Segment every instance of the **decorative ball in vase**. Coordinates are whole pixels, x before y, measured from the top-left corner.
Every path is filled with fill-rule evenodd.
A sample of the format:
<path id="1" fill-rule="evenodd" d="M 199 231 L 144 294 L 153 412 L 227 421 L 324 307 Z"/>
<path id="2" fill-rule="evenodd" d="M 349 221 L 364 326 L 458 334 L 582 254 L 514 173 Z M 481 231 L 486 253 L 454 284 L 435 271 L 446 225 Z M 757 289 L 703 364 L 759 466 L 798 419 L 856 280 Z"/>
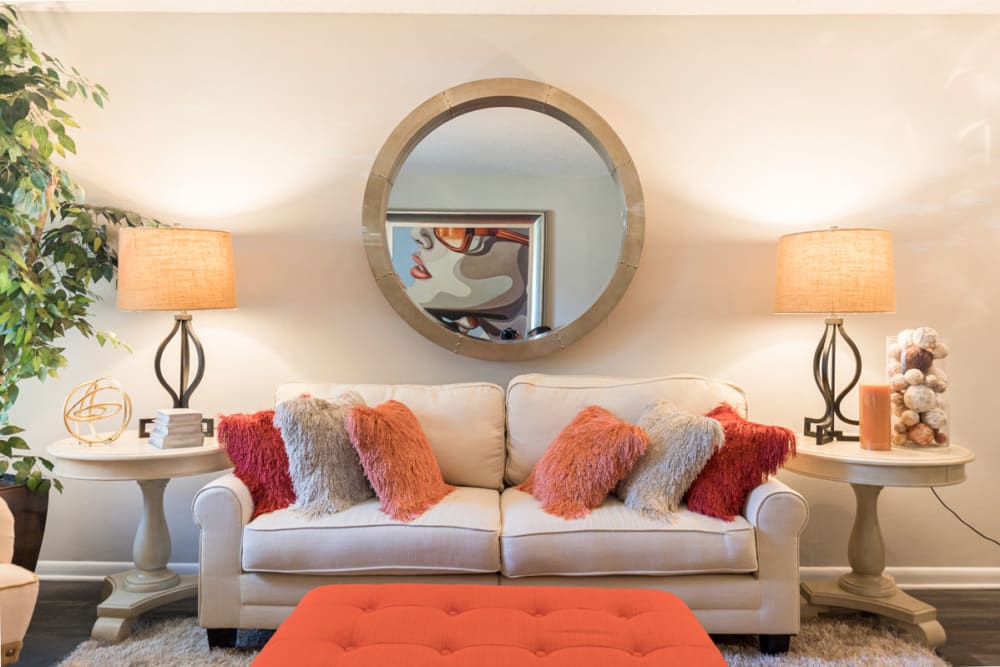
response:
<path id="1" fill-rule="evenodd" d="M 132 417 L 132 406 L 130 398 L 115 379 L 107 377 L 100 377 L 94 380 L 79 384 L 70 391 L 64 404 L 64 424 L 68 432 L 79 441 L 90 445 L 113 442 L 123 433 Z M 97 431 L 98 423 L 103 423 L 115 429 L 110 431 Z"/>
<path id="2" fill-rule="evenodd" d="M 949 350 L 934 328 L 923 326 L 912 329 L 905 329 L 896 336 L 888 336 L 886 345 L 887 369 L 892 409 L 892 445 L 919 448 L 949 446 L 948 377 L 944 366 Z"/>

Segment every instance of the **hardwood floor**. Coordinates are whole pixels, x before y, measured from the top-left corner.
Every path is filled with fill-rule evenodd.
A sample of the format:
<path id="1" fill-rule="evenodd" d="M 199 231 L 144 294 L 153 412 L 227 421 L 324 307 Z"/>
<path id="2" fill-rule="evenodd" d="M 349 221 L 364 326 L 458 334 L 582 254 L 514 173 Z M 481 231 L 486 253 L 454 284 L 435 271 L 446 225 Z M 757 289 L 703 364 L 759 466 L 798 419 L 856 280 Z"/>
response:
<path id="1" fill-rule="evenodd" d="M 1000 665 L 1000 590 L 921 590 L 911 592 L 914 596 L 938 608 L 939 620 L 948 635 L 948 643 L 938 652 L 947 660 L 957 666 Z"/>
<path id="2" fill-rule="evenodd" d="M 94 582 L 47 582 L 41 584 L 40 595 L 18 667 L 50 667 L 56 664 L 79 643 L 87 639 L 96 616 L 96 606 L 101 598 L 102 584 Z M 912 594 L 938 607 L 940 620 L 948 635 L 948 643 L 939 651 L 942 657 L 958 667 L 1000 665 L 1000 590 L 921 590 Z M 194 598 L 162 607 L 150 613 L 152 617 L 196 615 L 196 604 Z"/>

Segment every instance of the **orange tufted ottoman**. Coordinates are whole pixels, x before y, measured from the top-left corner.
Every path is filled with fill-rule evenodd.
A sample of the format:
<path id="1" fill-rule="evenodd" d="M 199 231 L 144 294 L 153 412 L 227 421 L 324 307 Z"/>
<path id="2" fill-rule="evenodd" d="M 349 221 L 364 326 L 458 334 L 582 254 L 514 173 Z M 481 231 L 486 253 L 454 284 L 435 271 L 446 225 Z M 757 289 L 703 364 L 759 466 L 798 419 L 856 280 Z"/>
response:
<path id="1" fill-rule="evenodd" d="M 255 667 L 362 666 L 408 667 L 439 666 L 505 667 L 527 665 L 542 667 L 726 666 L 724 659 L 689 609 L 673 594 L 652 590 L 555 587 L 403 584 L 331 585 L 310 591 L 272 637 L 254 662 Z"/>

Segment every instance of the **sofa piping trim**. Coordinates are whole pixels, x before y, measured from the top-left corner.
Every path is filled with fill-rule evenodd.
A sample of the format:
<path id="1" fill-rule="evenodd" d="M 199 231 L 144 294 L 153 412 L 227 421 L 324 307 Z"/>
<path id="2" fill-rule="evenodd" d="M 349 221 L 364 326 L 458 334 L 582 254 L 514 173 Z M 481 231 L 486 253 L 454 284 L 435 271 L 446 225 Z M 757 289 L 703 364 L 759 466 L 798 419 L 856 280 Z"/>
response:
<path id="1" fill-rule="evenodd" d="M 674 534 L 678 535 L 692 533 L 714 535 L 725 537 L 733 534 L 750 532 L 754 532 L 754 526 L 729 530 L 723 532 L 691 529 L 677 530 L 632 529 L 577 529 L 561 531 L 543 531 L 517 534 L 501 533 L 501 539 L 511 539 L 540 536 L 552 536 L 570 534 L 590 533 L 629 534 L 648 534 L 659 535 Z"/>
<path id="2" fill-rule="evenodd" d="M 489 388 L 494 388 L 500 391 L 501 396 L 505 398 L 506 394 L 505 389 L 498 384 L 486 382 L 450 383 L 438 384 L 396 384 L 374 383 L 360 383 L 338 382 L 322 381 L 308 382 L 292 382 L 280 383 L 279 386 L 292 385 L 337 385 L 361 387 L 372 386 L 378 386 L 409 389 L 430 387 L 441 388 L 472 388 L 476 387 Z M 277 405 L 277 389 L 273 397 L 275 405 Z"/>
<path id="3" fill-rule="evenodd" d="M 33 572 L 31 580 L 8 586 L 0 586 L 0 592 L 10 591 L 22 588 L 37 586 L 39 585 L 39 578 Z"/>
<path id="4" fill-rule="evenodd" d="M 370 524 L 350 526 L 300 526 L 292 527 L 256 528 L 252 527 L 252 523 L 244 525 L 244 530 L 262 533 L 293 531 L 359 530 L 381 528 L 409 528 L 454 530 L 488 534 L 500 534 L 501 529 L 498 521 L 498 526 L 494 529 L 447 525 L 443 525 L 383 524 Z"/>
<path id="5" fill-rule="evenodd" d="M 524 380 L 512 381 L 508 384 L 507 393 L 508 400 L 513 389 L 522 385 L 527 385 L 542 389 L 570 390 L 585 389 L 606 389 L 638 386 L 657 383 L 667 380 L 701 380 L 709 383 L 722 385 L 734 390 L 743 398 L 745 404 L 748 404 L 748 395 L 743 388 L 729 381 L 697 375 L 681 374 L 672 375 L 649 378 L 639 378 L 629 382 L 627 378 L 620 378 L 608 376 L 596 376 L 619 381 L 611 384 L 582 385 L 540 384 Z M 547 375 L 543 377 L 560 377 L 552 375 Z"/>
<path id="6" fill-rule="evenodd" d="M 423 566 L 403 566 L 399 565 L 334 569 L 288 569 L 256 568 L 248 569 L 241 564 L 244 573 L 263 574 L 296 574 L 313 575 L 362 574 L 391 570 L 398 570 L 428 572 L 440 574 L 497 574 L 500 570 L 494 569 Z"/>
<path id="7" fill-rule="evenodd" d="M 521 574 L 513 575 L 501 569 L 502 576 L 512 579 L 522 579 L 534 577 L 582 577 L 605 576 L 648 576 L 669 577 L 686 575 L 739 574 L 751 576 L 756 574 L 757 570 L 750 570 L 742 568 L 713 568 L 709 569 L 661 570 L 609 571 L 594 571 L 569 573 L 565 572 L 533 572 L 529 574 Z"/>

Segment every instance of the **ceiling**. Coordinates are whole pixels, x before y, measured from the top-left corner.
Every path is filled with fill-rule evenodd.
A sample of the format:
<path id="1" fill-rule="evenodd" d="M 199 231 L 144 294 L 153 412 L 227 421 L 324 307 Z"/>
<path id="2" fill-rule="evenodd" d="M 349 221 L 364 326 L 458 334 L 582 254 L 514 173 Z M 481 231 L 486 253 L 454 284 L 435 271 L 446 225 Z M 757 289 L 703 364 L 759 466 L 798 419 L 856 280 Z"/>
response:
<path id="1" fill-rule="evenodd" d="M 230 13 L 328 13 L 501 15 L 607 15 L 611 16 L 672 15 L 866 15 L 987 14 L 1000 13 L 1000 0 L 376 0 L 22 0 L 13 3 L 26 10 L 47 11 L 99 12 Z"/>

